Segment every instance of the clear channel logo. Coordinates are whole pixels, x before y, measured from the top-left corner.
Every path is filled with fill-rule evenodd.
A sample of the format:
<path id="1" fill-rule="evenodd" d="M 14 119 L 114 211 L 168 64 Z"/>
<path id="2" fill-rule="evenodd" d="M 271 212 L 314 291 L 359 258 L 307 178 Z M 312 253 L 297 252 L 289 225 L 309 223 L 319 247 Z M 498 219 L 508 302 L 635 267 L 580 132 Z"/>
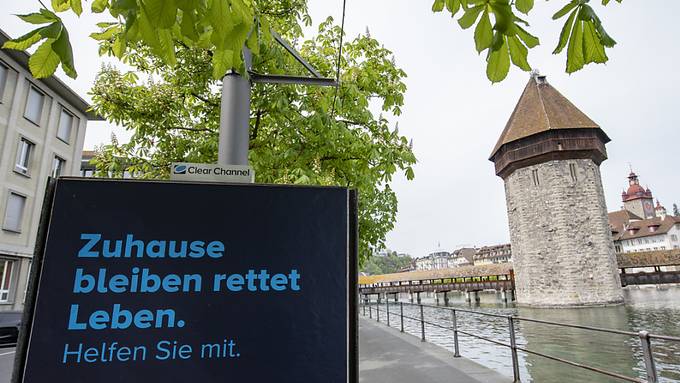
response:
<path id="1" fill-rule="evenodd" d="M 173 170 L 173 174 L 186 174 L 187 170 L 187 166 L 182 164 L 177 164 L 179 165 L 174 165 Z"/>

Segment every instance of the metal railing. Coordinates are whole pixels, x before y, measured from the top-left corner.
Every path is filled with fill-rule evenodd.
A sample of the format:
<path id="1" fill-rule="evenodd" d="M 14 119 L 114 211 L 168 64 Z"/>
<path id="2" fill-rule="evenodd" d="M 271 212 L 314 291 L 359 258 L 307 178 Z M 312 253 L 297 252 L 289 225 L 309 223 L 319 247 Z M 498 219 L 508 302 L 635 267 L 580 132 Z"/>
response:
<path id="1" fill-rule="evenodd" d="M 680 342 L 680 337 L 651 334 L 646 331 L 635 332 L 581 325 L 562 323 L 510 315 L 503 315 L 465 309 L 404 302 L 398 302 L 399 308 L 399 314 L 390 312 L 390 302 L 386 299 L 385 310 L 381 310 L 379 302 L 374 308 L 370 300 L 363 303 L 363 316 L 366 316 L 366 310 L 368 306 L 368 315 L 371 319 L 375 310 L 376 321 L 380 322 L 380 312 L 386 313 L 387 323 L 390 327 L 390 316 L 400 316 L 400 331 L 404 333 L 404 318 L 420 323 L 421 341 L 426 341 L 425 324 L 454 332 L 454 357 L 460 357 L 459 334 L 486 341 L 501 346 L 511 349 L 512 365 L 514 382 L 520 382 L 520 375 L 518 351 L 538 356 L 571 366 L 630 382 L 645 383 L 658 383 L 658 377 L 651 343 L 652 339 Z M 639 378 L 623 375 L 618 373 L 525 348 L 517 345 L 515 329 L 515 322 L 530 322 L 559 327 L 563 327 L 635 337 L 639 337 L 647 379 L 643 380 Z M 457 313 L 465 313 L 475 315 L 507 319 L 508 326 L 509 344 L 459 329 L 457 321 Z M 451 328 L 437 323 L 425 321 L 424 307 L 442 310 L 449 310 L 451 314 Z M 419 307 L 419 318 L 404 315 L 404 304 Z"/>

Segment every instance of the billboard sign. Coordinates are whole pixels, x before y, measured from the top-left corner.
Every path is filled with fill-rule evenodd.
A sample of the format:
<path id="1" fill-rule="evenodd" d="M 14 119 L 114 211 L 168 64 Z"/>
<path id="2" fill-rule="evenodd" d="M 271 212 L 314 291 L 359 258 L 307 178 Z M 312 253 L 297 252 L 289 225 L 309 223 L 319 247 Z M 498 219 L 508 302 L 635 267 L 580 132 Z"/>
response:
<path id="1" fill-rule="evenodd" d="M 27 300 L 26 325 L 18 346 L 14 382 L 47 382 L 304 382 L 335 383 L 356 382 L 356 195 L 346 188 L 175 183 L 150 181 L 61 178 L 51 183 L 43 221 L 43 235 Z"/>

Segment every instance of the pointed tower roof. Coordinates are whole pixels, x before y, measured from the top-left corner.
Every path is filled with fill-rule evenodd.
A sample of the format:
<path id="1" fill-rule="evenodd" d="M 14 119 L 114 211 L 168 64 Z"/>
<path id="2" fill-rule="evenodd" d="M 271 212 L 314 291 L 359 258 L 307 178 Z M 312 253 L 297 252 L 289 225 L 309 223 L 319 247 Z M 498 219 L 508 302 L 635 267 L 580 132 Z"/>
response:
<path id="1" fill-rule="evenodd" d="M 553 130 L 570 129 L 581 129 L 585 128 L 600 129 L 600 126 L 593 121 L 546 81 L 545 77 L 534 73 L 527 84 L 515 108 L 497 142 L 491 154 L 491 159 L 503 145 L 512 142 L 537 134 Z M 606 142 L 610 141 L 606 137 Z"/>

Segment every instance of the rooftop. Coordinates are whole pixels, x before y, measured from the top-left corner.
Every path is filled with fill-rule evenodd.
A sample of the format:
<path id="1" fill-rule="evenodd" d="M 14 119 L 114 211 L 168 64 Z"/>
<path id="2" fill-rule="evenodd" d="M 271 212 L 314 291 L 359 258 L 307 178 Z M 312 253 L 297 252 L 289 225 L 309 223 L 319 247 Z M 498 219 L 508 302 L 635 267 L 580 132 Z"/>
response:
<path id="1" fill-rule="evenodd" d="M 600 129 L 600 127 L 559 92 L 547 82 L 545 76 L 532 75 L 523 92 L 515 108 L 497 142 L 492 152 L 491 157 L 505 144 L 548 131 L 564 129 L 581 129 L 585 128 Z M 610 140 L 605 134 L 606 142 Z"/>

